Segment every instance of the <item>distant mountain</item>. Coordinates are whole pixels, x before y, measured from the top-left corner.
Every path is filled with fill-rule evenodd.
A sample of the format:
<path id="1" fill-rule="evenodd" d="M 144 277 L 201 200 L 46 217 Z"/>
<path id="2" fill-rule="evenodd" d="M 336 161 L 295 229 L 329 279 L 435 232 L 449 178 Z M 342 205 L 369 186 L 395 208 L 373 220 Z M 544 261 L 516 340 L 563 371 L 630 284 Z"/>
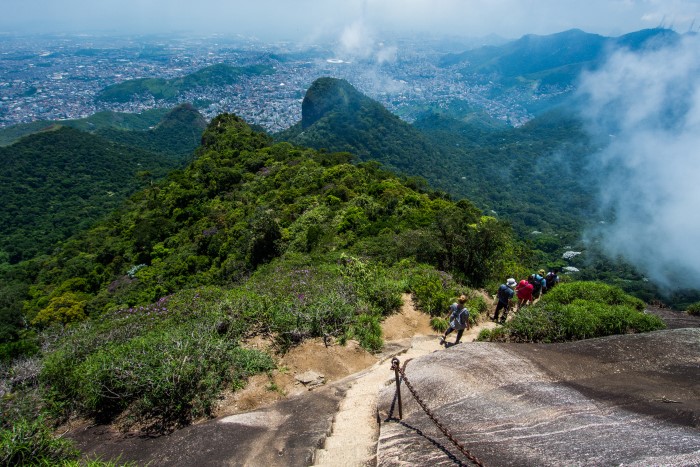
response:
<path id="1" fill-rule="evenodd" d="M 171 110 L 166 108 L 157 108 L 138 113 L 129 113 L 106 111 L 96 113 L 88 117 L 79 119 L 54 121 L 42 120 L 29 123 L 23 123 L 0 129 L 0 146 L 7 146 L 13 144 L 22 137 L 48 129 L 55 125 L 68 126 L 86 132 L 93 132 L 105 129 L 117 129 L 122 130 L 145 131 L 157 125 Z"/>
<path id="2" fill-rule="evenodd" d="M 405 172 L 427 174 L 435 173 L 436 166 L 443 163 L 441 155 L 419 131 L 390 112 L 379 103 L 362 94 L 346 81 L 333 78 L 320 78 L 312 83 L 302 102 L 302 118 L 300 122 L 284 132 L 277 134 L 276 139 L 314 148 L 338 152 L 351 152 L 362 161 L 377 160 L 394 169 Z"/>
<path id="3" fill-rule="evenodd" d="M 574 29 L 551 35 L 526 35 L 515 41 L 499 46 L 489 46 L 471 50 L 458 54 L 449 54 L 442 58 L 440 65 L 444 67 L 457 67 L 463 74 L 471 76 L 482 75 L 484 80 L 496 84 L 493 93 L 504 93 L 516 88 L 520 94 L 519 98 L 524 106 L 535 113 L 543 111 L 561 102 L 561 93 L 574 84 L 582 70 L 598 67 L 611 51 L 621 47 L 637 50 L 662 46 L 677 41 L 680 35 L 672 30 L 659 28 L 638 31 L 614 38 L 597 35 Z M 541 96 L 537 99 L 528 99 L 533 94 Z"/>
<path id="4" fill-rule="evenodd" d="M 96 134 L 111 140 L 150 151 L 166 154 L 175 159 L 180 159 L 185 155 L 189 155 L 199 146 L 202 133 L 206 127 L 207 123 L 204 117 L 190 104 L 182 104 L 172 109 L 153 127 L 145 131 L 128 131 L 113 127 L 107 127 L 97 130 Z"/>
<path id="5" fill-rule="evenodd" d="M 200 114 L 190 106 L 180 106 L 170 111 L 153 130 L 137 131 L 102 129 L 94 134 L 55 124 L 38 133 L 26 136 L 11 146 L 0 147 L 0 199 L 4 200 L 0 208 L 0 251 L 4 251 L 13 263 L 50 251 L 56 243 L 85 228 L 121 204 L 123 200 L 139 188 L 166 175 L 168 171 L 181 166 L 191 155 L 201 140 L 201 134 L 206 124 Z"/>
<path id="6" fill-rule="evenodd" d="M 237 83 L 242 76 L 270 74 L 274 73 L 274 69 L 267 65 L 255 65 L 243 67 L 235 67 L 224 64 L 217 64 L 201 69 L 194 73 L 181 77 L 169 79 L 157 78 L 144 78 L 128 80 L 105 88 L 96 97 L 97 101 L 122 103 L 131 101 L 135 96 L 150 96 L 156 100 L 175 101 L 182 93 L 199 88 L 224 86 Z"/>

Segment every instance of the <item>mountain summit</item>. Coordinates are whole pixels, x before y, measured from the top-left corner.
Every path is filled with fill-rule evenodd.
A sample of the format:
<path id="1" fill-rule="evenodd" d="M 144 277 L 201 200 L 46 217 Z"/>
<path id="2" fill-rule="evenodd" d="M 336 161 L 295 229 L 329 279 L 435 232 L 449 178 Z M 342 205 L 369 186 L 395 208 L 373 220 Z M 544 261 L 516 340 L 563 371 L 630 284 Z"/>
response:
<path id="1" fill-rule="evenodd" d="M 335 112 L 341 114 L 353 114 L 357 112 L 364 106 L 371 106 L 373 101 L 355 89 L 350 83 L 345 80 L 325 77 L 317 79 L 307 91 L 302 103 L 302 119 L 301 124 L 303 129 L 307 129 L 312 125 L 328 114 Z"/>
<path id="2" fill-rule="evenodd" d="M 345 80 L 326 77 L 315 80 L 308 90 L 302 103 L 302 120 L 291 128 L 277 135 L 277 139 L 291 142 L 298 145 L 338 152 L 352 152 L 362 161 L 376 160 L 395 169 L 420 173 L 431 172 L 441 157 L 422 133 L 390 112 L 378 102 L 364 95 Z"/>

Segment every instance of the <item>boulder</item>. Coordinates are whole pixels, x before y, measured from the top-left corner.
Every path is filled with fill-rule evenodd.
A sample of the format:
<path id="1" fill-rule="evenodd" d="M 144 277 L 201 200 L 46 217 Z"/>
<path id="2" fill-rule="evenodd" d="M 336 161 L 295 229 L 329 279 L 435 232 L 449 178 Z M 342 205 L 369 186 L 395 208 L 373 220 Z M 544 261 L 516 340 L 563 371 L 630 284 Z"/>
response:
<path id="1" fill-rule="evenodd" d="M 408 362 L 405 370 L 407 379 L 435 416 L 468 451 L 486 465 L 700 465 L 700 328 L 617 336 L 560 344 L 529 344 L 463 343 Z M 403 419 L 399 421 L 394 384 L 390 384 L 380 394 L 378 410 L 382 421 L 377 456 L 378 465 L 438 465 L 469 464 L 469 460 L 437 427 L 415 401 L 405 384 L 401 384 Z"/>

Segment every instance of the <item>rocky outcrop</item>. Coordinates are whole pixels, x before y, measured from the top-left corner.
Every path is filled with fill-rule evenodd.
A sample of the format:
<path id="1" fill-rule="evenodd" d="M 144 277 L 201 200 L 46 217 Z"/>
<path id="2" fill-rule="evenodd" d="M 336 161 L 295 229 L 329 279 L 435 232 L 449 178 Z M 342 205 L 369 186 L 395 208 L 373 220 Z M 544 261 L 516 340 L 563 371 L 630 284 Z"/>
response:
<path id="1" fill-rule="evenodd" d="M 460 442 L 486 465 L 700 465 L 700 329 L 679 329 L 645 334 L 618 336 L 561 344 L 518 344 L 466 343 L 410 361 L 405 368 L 407 377 L 432 411 Z M 467 459 L 437 428 L 415 402 L 402 384 L 403 420 L 397 421 L 394 384 L 380 393 L 379 408 L 382 421 L 377 454 L 378 465 L 437 465 L 470 464 Z"/>

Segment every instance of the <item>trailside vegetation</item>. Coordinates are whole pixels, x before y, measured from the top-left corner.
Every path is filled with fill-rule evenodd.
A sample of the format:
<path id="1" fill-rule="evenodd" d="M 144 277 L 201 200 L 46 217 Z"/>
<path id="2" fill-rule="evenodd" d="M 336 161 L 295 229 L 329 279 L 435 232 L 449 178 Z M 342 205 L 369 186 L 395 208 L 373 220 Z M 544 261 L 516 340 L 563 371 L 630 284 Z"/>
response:
<path id="1" fill-rule="evenodd" d="M 221 115 L 210 122 L 192 164 L 148 185 L 101 222 L 60 244 L 52 254 L 0 269 L 5 284 L 13 284 L 12 294 L 4 299 L 2 389 L 7 396 L 2 399 L 5 429 L 41 414 L 54 424 L 74 415 L 162 433 L 212 414 L 220 390 L 241 388 L 250 375 L 275 369 L 274 356 L 246 347 L 247 340 L 261 335 L 281 353 L 311 337 L 343 343 L 352 338 L 372 352 L 382 348 L 381 320 L 401 306 L 401 293 L 413 292 L 416 301 L 434 316 L 444 313 L 454 297 L 522 268 L 526 253 L 513 236 L 509 226 L 483 214 L 467 201 L 452 202 L 446 194 L 427 190 L 418 179 L 401 179 L 373 162 L 354 164 L 349 153 L 329 153 L 272 141 L 233 115 Z M 473 307 L 480 310 L 483 304 L 475 297 Z"/>
<path id="2" fill-rule="evenodd" d="M 597 282 L 578 281 L 560 284 L 535 304 L 523 307 L 502 327 L 482 331 L 479 336 L 479 340 L 518 342 L 562 342 L 620 334 L 643 332 L 664 329 L 665 325 L 659 317 L 644 312 L 645 304 L 641 300 L 626 294 L 620 288 Z"/>

